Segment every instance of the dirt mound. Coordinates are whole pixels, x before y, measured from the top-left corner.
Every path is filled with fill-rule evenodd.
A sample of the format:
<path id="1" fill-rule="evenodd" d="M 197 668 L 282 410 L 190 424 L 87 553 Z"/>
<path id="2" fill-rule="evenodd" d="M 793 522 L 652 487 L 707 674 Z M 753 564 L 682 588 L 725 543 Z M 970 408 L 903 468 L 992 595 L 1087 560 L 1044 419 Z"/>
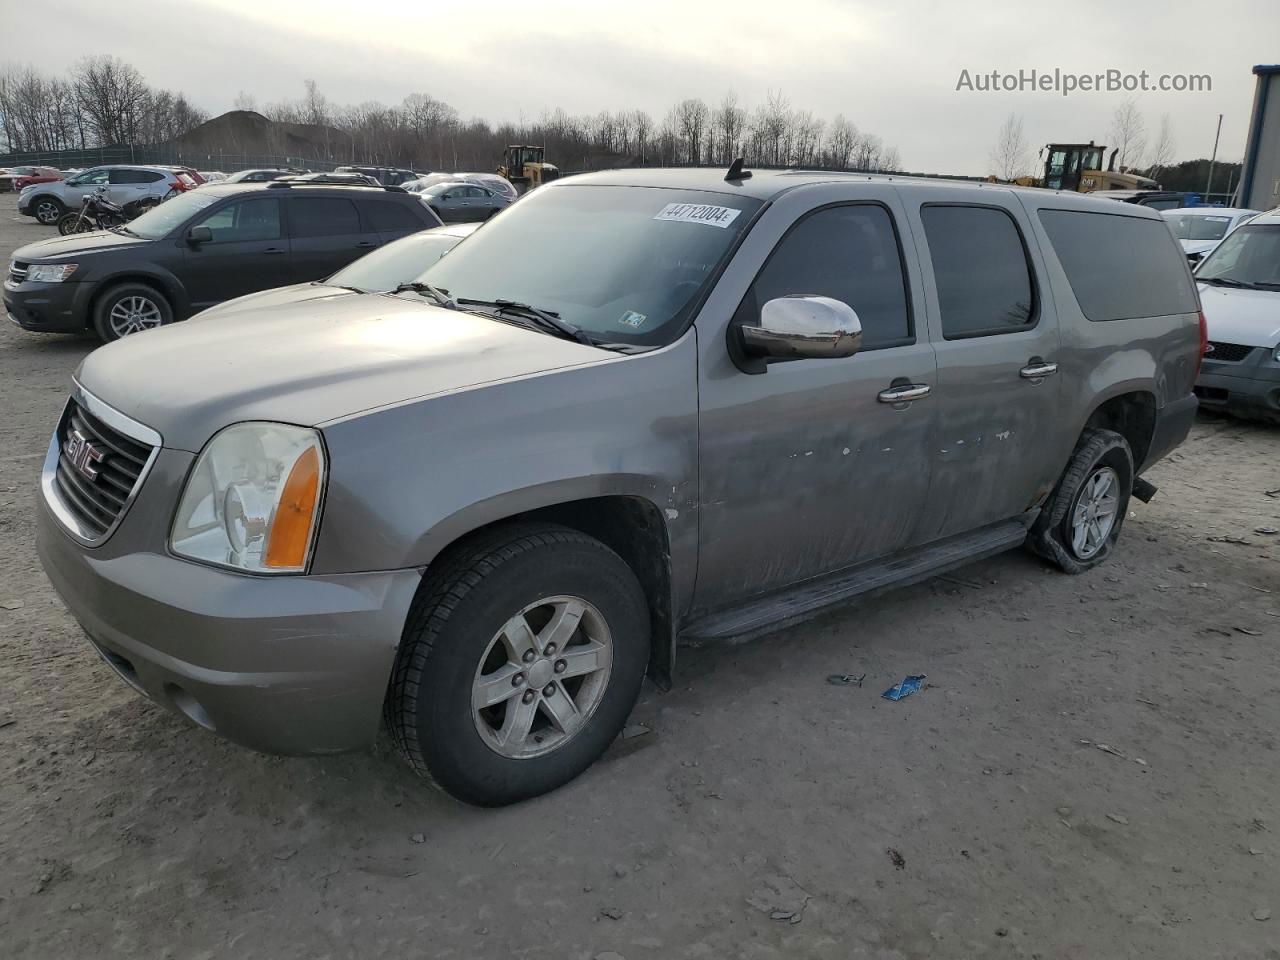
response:
<path id="1" fill-rule="evenodd" d="M 348 138 L 340 131 L 329 126 L 272 121 L 258 112 L 238 110 L 225 113 L 202 124 L 166 145 L 186 153 L 258 155 L 273 155 L 309 159 L 332 159 Z"/>

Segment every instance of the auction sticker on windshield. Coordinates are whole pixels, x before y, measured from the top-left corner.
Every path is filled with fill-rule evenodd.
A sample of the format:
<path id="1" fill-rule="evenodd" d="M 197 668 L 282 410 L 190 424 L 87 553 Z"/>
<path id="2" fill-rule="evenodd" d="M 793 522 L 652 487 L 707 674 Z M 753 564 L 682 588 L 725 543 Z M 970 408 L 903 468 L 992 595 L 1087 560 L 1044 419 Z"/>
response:
<path id="1" fill-rule="evenodd" d="M 653 218 L 657 220 L 700 223 L 722 228 L 728 227 L 739 214 L 740 210 L 723 206 L 675 202 L 667 205 Z"/>

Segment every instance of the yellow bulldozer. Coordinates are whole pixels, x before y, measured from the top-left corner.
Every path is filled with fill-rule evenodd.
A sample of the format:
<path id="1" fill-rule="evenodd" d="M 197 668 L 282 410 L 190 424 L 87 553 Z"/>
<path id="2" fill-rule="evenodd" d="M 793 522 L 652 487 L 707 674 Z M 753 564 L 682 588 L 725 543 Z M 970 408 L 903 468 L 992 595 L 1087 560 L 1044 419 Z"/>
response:
<path id="1" fill-rule="evenodd" d="M 1042 177 L 1021 177 L 1009 182 L 1024 186 L 1034 186 L 1074 192 L 1092 192 L 1104 190 L 1160 190 L 1157 181 L 1136 174 L 1119 172 L 1114 169 L 1118 148 L 1112 150 L 1107 168 L 1103 169 L 1103 160 L 1107 147 L 1091 142 L 1087 144 L 1048 144 L 1040 154 L 1046 158 Z M 996 182 L 997 178 L 989 176 L 988 181 Z"/>
<path id="2" fill-rule="evenodd" d="M 560 172 L 556 166 L 544 161 L 544 147 L 529 145 L 509 145 L 506 149 L 503 161 L 496 172 L 510 181 L 519 193 L 523 193 L 544 183 L 558 178 Z"/>

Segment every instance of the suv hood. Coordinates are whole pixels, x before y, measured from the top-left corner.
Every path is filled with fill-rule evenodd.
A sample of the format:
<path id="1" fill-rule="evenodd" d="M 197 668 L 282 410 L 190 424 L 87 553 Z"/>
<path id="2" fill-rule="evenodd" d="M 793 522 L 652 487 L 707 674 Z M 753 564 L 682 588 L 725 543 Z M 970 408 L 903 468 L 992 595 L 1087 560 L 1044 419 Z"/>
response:
<path id="1" fill-rule="evenodd" d="M 400 297 L 370 294 L 319 299 L 189 322 L 135 335 L 94 351 L 83 361 L 76 378 L 84 388 L 118 410 L 160 432 L 165 447 L 197 452 L 218 429 L 238 421 L 267 420 L 314 426 L 374 408 L 412 399 L 614 358 L 609 352 L 484 317 Z"/>
<path id="2" fill-rule="evenodd" d="M 89 233 L 54 237 L 21 247 L 12 254 L 12 259 L 27 262 L 56 260 L 113 249 L 122 249 L 150 244 L 150 240 L 107 231 L 96 231 Z"/>
<path id="3" fill-rule="evenodd" d="M 1198 287 L 1207 325 L 1209 339 L 1214 341 L 1272 348 L 1280 344 L 1280 290 L 1235 289 L 1199 283 Z"/>

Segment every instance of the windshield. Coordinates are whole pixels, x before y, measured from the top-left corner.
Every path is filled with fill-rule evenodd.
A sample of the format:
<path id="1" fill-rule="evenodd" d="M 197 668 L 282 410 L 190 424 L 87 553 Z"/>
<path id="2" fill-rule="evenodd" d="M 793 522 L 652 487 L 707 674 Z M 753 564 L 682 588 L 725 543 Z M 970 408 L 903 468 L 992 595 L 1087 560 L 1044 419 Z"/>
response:
<path id="1" fill-rule="evenodd" d="M 363 292 L 385 292 L 412 281 L 460 242 L 462 238 L 442 233 L 426 232 L 397 240 L 370 253 L 341 270 L 324 282 L 333 286 L 351 287 Z"/>
<path id="2" fill-rule="evenodd" d="M 728 193 L 623 186 L 571 185 L 533 191 L 424 273 L 420 279 L 443 289 L 455 298 L 518 301 L 552 313 L 601 341 L 653 345 L 669 342 L 683 330 L 688 311 L 761 205 L 756 199 Z"/>
<path id="3" fill-rule="evenodd" d="M 1165 217 L 1178 240 L 1198 241 L 1203 240 L 1211 241 L 1222 239 L 1231 223 L 1231 217 L 1212 215 L 1201 216 L 1181 214 Z"/>
<path id="4" fill-rule="evenodd" d="M 1266 287 L 1280 287 L 1280 224 L 1247 224 L 1233 231 L 1202 263 L 1196 273 L 1196 280 L 1222 280 Z"/>
<path id="5" fill-rule="evenodd" d="M 197 212 L 217 202 L 222 197 L 203 191 L 193 191 L 184 193 L 159 205 L 127 224 L 124 230 L 143 239 L 156 240 L 165 237 L 175 228 Z"/>

